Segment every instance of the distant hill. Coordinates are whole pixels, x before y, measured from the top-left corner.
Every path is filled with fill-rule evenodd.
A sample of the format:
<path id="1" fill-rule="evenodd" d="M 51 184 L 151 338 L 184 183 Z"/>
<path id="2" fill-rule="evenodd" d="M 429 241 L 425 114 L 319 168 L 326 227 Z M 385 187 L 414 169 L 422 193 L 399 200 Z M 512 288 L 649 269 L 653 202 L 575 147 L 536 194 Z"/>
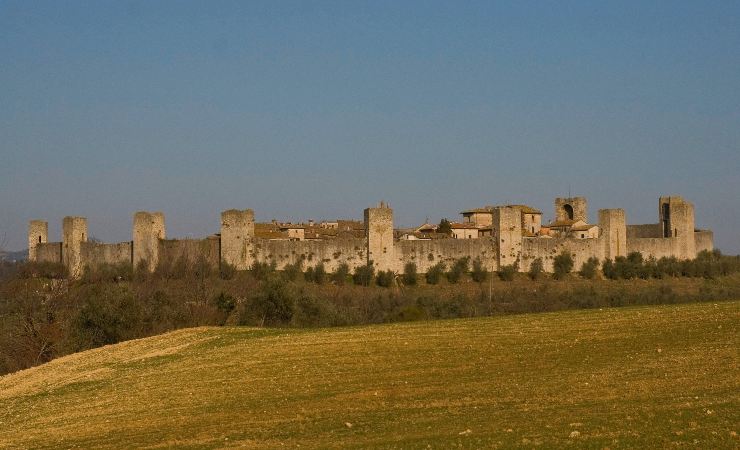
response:
<path id="1" fill-rule="evenodd" d="M 713 448 L 737 448 L 740 381 L 737 374 L 739 301 L 680 305 L 576 311 L 515 316 L 326 329 L 196 328 L 109 346 L 64 357 L 35 368 L 0 377 L 0 448 L 126 448 L 159 447 L 217 448 L 227 447 L 284 448 L 426 448 L 510 448 L 515 447 L 662 448 L 678 446 Z"/>
<path id="2" fill-rule="evenodd" d="M 28 249 L 12 252 L 3 252 L 5 253 L 0 252 L 0 260 L 7 261 L 16 262 L 20 262 L 28 260 Z"/>

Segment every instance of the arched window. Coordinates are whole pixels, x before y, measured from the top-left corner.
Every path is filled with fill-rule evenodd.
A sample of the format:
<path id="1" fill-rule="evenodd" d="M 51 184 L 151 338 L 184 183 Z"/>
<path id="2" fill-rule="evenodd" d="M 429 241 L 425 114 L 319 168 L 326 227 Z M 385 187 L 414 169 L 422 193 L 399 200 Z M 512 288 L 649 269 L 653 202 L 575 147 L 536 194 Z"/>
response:
<path id="1" fill-rule="evenodd" d="M 564 210 L 569 220 L 573 220 L 574 218 L 574 212 L 573 207 L 569 204 L 565 204 L 563 207 Z"/>

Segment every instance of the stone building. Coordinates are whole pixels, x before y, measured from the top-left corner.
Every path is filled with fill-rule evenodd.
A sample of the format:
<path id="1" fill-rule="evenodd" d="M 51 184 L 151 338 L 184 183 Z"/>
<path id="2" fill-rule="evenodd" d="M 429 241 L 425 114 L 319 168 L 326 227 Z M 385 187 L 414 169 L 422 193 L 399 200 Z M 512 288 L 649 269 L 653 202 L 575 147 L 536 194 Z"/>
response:
<path id="1" fill-rule="evenodd" d="M 492 206 L 463 212 L 464 222 L 453 226 L 453 237 L 433 232 L 403 231 L 394 229 L 393 210 L 384 203 L 364 210 L 364 221 L 342 220 L 301 225 L 254 222 L 254 211 L 230 209 L 221 213 L 221 232 L 202 239 L 166 239 L 165 216 L 160 212 L 138 212 L 133 215 L 132 241 L 111 244 L 88 241 L 87 219 L 80 217 L 64 217 L 61 242 L 49 242 L 47 221 L 30 220 L 28 232 L 29 260 L 62 263 L 68 268 L 71 277 L 80 277 L 86 268 L 107 264 L 127 264 L 139 270 L 154 271 L 157 267 L 183 260 L 207 264 L 215 268 L 227 263 L 239 270 L 246 270 L 257 262 L 274 263 L 278 269 L 300 261 L 308 268 L 322 263 L 327 271 L 333 271 L 341 264 L 347 264 L 352 269 L 370 263 L 378 270 L 402 271 L 406 263 L 413 262 L 421 274 L 439 262 L 450 264 L 461 258 L 479 259 L 487 270 L 497 270 L 503 266 L 516 265 L 520 271 L 527 271 L 532 261 L 541 257 L 546 271 L 551 271 L 554 258 L 563 251 L 571 253 L 577 268 L 591 256 L 601 260 L 639 251 L 645 258 L 675 256 L 680 259 L 694 258 L 700 250 L 713 250 L 713 233 L 695 228 L 694 206 L 677 195 L 659 198 L 656 224 L 628 225 L 623 209 L 602 209 L 598 211 L 598 224 L 589 224 L 586 198 L 555 198 L 555 222 L 542 227 L 540 211 L 525 205 Z"/>

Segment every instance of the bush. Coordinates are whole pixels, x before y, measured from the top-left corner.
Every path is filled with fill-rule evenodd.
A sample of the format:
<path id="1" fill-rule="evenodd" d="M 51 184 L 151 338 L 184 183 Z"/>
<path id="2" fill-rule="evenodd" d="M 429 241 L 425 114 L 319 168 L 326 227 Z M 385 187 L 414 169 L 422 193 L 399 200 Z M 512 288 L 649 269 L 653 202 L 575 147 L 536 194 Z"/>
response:
<path id="1" fill-rule="evenodd" d="M 579 273 L 580 276 L 587 279 L 594 279 L 597 273 L 598 265 L 599 267 L 599 262 L 598 258 L 592 257 L 583 263 Z"/>
<path id="2" fill-rule="evenodd" d="M 283 278 L 287 281 L 295 281 L 302 272 L 303 261 L 300 260 L 292 264 L 289 264 L 285 266 L 282 272 Z"/>
<path id="3" fill-rule="evenodd" d="M 224 280 L 232 280 L 236 273 L 236 269 L 234 265 L 227 263 L 222 261 L 219 270 L 219 277 Z"/>
<path id="4" fill-rule="evenodd" d="M 572 270 L 574 263 L 572 257 L 569 252 L 564 250 L 562 253 L 555 257 L 554 262 L 554 278 L 558 280 L 565 278 Z"/>
<path id="5" fill-rule="evenodd" d="M 314 267 L 309 267 L 306 271 L 304 275 L 306 281 L 313 282 L 317 284 L 323 284 L 326 278 L 326 274 L 323 263 L 320 263 Z"/>
<path id="6" fill-rule="evenodd" d="M 385 271 L 379 271 L 376 277 L 376 285 L 383 287 L 390 287 L 393 285 L 395 278 L 395 273 L 390 270 Z"/>
<path id="7" fill-rule="evenodd" d="M 417 265 L 413 262 L 407 262 L 404 267 L 404 271 L 402 279 L 404 285 L 408 286 L 417 285 Z"/>
<path id="8" fill-rule="evenodd" d="M 88 283 L 92 283 L 108 281 L 130 281 L 133 277 L 133 271 L 131 265 L 127 263 L 111 264 L 100 264 L 93 267 L 86 266 L 83 272 L 82 281 Z"/>
<path id="9" fill-rule="evenodd" d="M 544 270 L 543 263 L 542 259 L 538 257 L 538 258 L 534 259 L 531 264 L 528 273 L 529 278 L 533 280 L 540 278 Z"/>
<path id="10" fill-rule="evenodd" d="M 354 284 L 364 286 L 370 286 L 373 281 L 374 277 L 374 268 L 371 262 L 369 264 L 361 266 L 356 268 L 353 275 L 353 280 Z"/>
<path id="11" fill-rule="evenodd" d="M 254 262 L 250 270 L 254 278 L 258 280 L 265 280 L 271 274 L 275 272 L 276 268 L 276 264 L 273 260 L 271 263 L 263 262 Z"/>
<path id="12" fill-rule="evenodd" d="M 450 283 L 457 283 L 461 279 L 464 274 L 468 272 L 469 264 L 469 257 L 464 257 L 466 258 L 461 258 L 455 261 L 450 270 L 446 275 L 447 279 Z"/>
<path id="13" fill-rule="evenodd" d="M 332 281 L 338 285 L 344 285 L 348 279 L 350 271 L 349 270 L 349 266 L 345 263 L 341 263 L 337 268 L 332 275 Z"/>
<path id="14" fill-rule="evenodd" d="M 505 265 L 500 267 L 497 273 L 498 277 L 503 281 L 513 281 L 517 270 L 517 264 L 512 264 L 510 265 Z"/>
<path id="15" fill-rule="evenodd" d="M 290 322 L 294 311 L 294 304 L 297 296 L 281 278 L 271 276 L 266 281 L 262 287 L 251 300 L 252 311 L 256 316 L 258 326 L 265 326 L 284 325 Z"/>
<path id="16" fill-rule="evenodd" d="M 488 271 L 484 266 L 480 258 L 476 258 L 473 263 L 471 275 L 472 279 L 476 282 L 481 283 L 487 280 L 488 276 Z"/>
<path id="17" fill-rule="evenodd" d="M 43 262 L 27 262 L 20 265 L 18 269 L 18 276 L 21 278 L 39 278 L 62 279 L 68 277 L 68 272 L 65 266 L 61 263 Z"/>
<path id="18" fill-rule="evenodd" d="M 425 275 L 426 282 L 429 284 L 434 285 L 438 284 L 441 278 L 444 273 L 445 268 L 445 264 L 443 262 L 439 262 L 433 266 L 429 268 Z"/>

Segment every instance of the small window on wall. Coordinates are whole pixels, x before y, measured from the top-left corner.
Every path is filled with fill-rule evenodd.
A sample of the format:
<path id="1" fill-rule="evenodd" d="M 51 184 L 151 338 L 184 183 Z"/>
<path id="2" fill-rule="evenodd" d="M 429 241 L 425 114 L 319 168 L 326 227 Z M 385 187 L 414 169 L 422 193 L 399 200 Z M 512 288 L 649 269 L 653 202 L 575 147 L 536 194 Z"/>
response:
<path id="1" fill-rule="evenodd" d="M 41 243 L 42 242 L 42 238 L 40 235 L 38 238 L 38 242 Z"/>
<path id="2" fill-rule="evenodd" d="M 585 234 L 581 233 L 581 238 L 585 238 Z"/>

